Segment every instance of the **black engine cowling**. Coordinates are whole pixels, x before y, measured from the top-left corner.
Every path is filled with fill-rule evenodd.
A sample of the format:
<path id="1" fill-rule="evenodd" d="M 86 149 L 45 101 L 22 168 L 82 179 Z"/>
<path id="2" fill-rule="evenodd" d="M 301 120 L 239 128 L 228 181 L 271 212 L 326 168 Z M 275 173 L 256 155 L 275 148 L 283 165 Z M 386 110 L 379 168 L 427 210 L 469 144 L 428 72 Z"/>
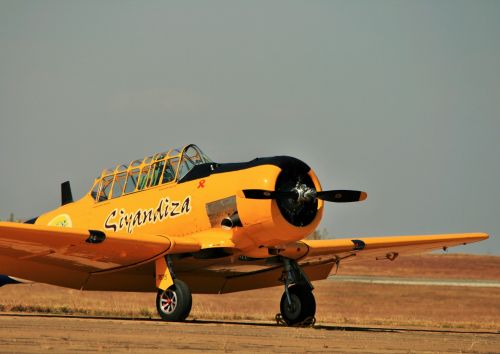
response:
<path id="1" fill-rule="evenodd" d="M 280 211 L 284 218 L 292 225 L 301 227 L 309 225 L 316 218 L 318 207 L 318 199 L 312 198 L 309 200 L 299 200 L 295 197 L 278 198 L 276 201 Z M 312 178 L 303 168 L 288 168 L 283 170 L 278 177 L 276 183 L 275 190 L 279 192 L 284 191 L 296 190 L 302 188 L 315 188 Z"/>

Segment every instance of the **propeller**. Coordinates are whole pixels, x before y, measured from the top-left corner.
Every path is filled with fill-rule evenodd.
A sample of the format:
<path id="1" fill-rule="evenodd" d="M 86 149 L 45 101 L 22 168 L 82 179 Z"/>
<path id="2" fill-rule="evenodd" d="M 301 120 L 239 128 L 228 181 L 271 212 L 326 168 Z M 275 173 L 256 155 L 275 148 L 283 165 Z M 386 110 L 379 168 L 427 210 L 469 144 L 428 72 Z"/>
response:
<path id="1" fill-rule="evenodd" d="M 342 203 L 362 201 L 367 198 L 367 193 L 362 191 L 350 190 L 331 190 L 329 191 L 323 191 L 317 192 L 317 198 L 320 199 L 331 202 L 335 202 Z"/>
<path id="2" fill-rule="evenodd" d="M 304 184 L 300 184 L 290 190 L 284 191 L 273 191 L 258 189 L 246 189 L 242 191 L 246 199 L 284 199 L 289 198 L 296 199 L 297 202 L 304 202 L 311 201 L 315 199 L 320 199 L 325 201 L 341 203 L 356 202 L 365 200 L 367 197 L 367 193 L 361 191 L 351 190 L 341 190 L 317 191 L 313 188 L 311 188 Z"/>
<path id="3" fill-rule="evenodd" d="M 365 200 L 368 196 L 365 192 L 353 190 L 339 190 L 317 191 L 313 181 L 307 172 L 294 169 L 290 169 L 281 171 L 277 179 L 275 190 L 255 189 L 246 189 L 242 190 L 243 196 L 248 199 L 267 200 L 275 200 L 281 214 L 290 224 L 301 227 L 308 225 L 314 221 L 318 212 L 318 200 L 340 203 L 356 202 Z"/>

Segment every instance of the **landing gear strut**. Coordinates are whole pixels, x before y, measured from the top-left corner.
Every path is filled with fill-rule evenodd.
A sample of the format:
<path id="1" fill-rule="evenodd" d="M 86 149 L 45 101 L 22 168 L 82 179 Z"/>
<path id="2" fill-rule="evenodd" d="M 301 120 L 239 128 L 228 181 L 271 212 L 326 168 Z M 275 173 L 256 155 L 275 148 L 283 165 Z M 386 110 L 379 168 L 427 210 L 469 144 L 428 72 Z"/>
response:
<path id="1" fill-rule="evenodd" d="M 284 268 L 281 280 L 284 282 L 285 289 L 280 302 L 280 309 L 281 313 L 276 317 L 278 323 L 284 322 L 287 326 L 310 326 L 314 324 L 315 320 L 316 302 L 312 292 L 313 287 L 307 276 L 294 260 L 283 258 Z"/>
<path id="2" fill-rule="evenodd" d="M 192 296 L 189 287 L 182 281 L 178 279 L 175 279 L 175 274 L 172 269 L 172 264 L 171 259 L 168 257 L 156 259 L 156 283 L 158 290 L 156 301 L 157 310 L 161 318 L 166 321 L 184 321 L 188 316 L 192 306 Z"/>

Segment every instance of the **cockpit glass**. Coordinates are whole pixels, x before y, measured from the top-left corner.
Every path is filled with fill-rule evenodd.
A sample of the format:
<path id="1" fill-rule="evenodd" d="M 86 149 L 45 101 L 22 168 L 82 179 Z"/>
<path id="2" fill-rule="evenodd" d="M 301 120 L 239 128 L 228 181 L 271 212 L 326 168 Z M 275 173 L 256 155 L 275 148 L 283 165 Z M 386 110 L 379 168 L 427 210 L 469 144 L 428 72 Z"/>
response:
<path id="1" fill-rule="evenodd" d="M 178 175 L 177 179 L 179 180 L 183 178 L 193 167 L 197 165 L 211 162 L 211 160 L 204 154 L 194 145 L 189 145 L 184 151 L 182 156 L 182 160 L 181 164 L 179 168 Z"/>
<path id="2" fill-rule="evenodd" d="M 130 170 L 128 174 L 124 192 L 126 194 L 134 192 L 136 188 L 138 176 L 139 174 L 139 170 L 140 169 L 137 168 Z"/>
<path id="3" fill-rule="evenodd" d="M 98 199 L 98 201 L 104 201 L 108 199 L 109 197 L 112 184 L 114 176 L 110 175 L 103 178 L 102 181 L 101 187 Z"/>
<path id="4" fill-rule="evenodd" d="M 159 184 L 160 178 L 162 174 L 165 161 L 163 160 L 160 161 L 155 163 L 154 164 L 152 169 L 151 178 L 151 182 L 150 186 L 155 186 Z"/>
<path id="5" fill-rule="evenodd" d="M 123 172 L 116 175 L 113 184 L 111 198 L 116 198 L 122 195 L 127 174 Z"/>
<path id="6" fill-rule="evenodd" d="M 171 149 L 168 153 L 168 157 L 176 156 L 180 154 L 182 152 L 182 148 L 173 148 L 175 149 Z"/>
<path id="7" fill-rule="evenodd" d="M 163 184 L 172 183 L 181 179 L 196 165 L 213 162 L 195 145 L 191 144 L 183 148 L 178 148 L 172 149 L 167 152 L 159 153 L 149 156 L 143 159 L 134 160 L 125 165 L 119 165 L 111 169 L 105 169 L 96 180 L 90 193 L 91 197 L 98 202 L 147 189 Z"/>
<path id="8" fill-rule="evenodd" d="M 175 178 L 176 173 L 179 159 L 176 157 L 168 159 L 165 167 L 163 176 L 162 180 L 162 184 L 172 182 Z"/>
<path id="9" fill-rule="evenodd" d="M 147 185 L 147 183 L 150 177 L 149 172 L 150 174 L 150 165 L 147 165 L 142 168 L 138 184 L 137 189 L 140 190 L 144 189 Z"/>

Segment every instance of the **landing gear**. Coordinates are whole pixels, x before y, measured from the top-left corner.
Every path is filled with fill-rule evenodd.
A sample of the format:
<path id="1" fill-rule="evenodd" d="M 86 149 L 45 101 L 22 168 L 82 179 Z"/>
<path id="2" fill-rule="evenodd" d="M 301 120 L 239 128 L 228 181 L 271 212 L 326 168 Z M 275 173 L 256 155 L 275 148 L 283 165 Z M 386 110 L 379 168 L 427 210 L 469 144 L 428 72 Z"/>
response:
<path id="1" fill-rule="evenodd" d="M 281 298 L 280 305 L 280 312 L 276 317 L 278 323 L 283 323 L 289 326 L 310 326 L 314 324 L 315 320 L 316 302 L 312 292 L 313 287 L 307 276 L 294 260 L 283 258 L 284 270 L 281 279 L 285 286 L 285 290 Z"/>
<path id="2" fill-rule="evenodd" d="M 159 289 L 156 298 L 156 305 L 158 313 L 163 320 L 176 322 L 185 320 L 189 315 L 192 305 L 192 298 L 190 288 L 182 281 L 174 278 L 174 284 L 169 287 L 168 289 L 164 290 Z"/>
<path id="3" fill-rule="evenodd" d="M 303 324 L 306 325 L 313 321 L 316 309 L 316 302 L 311 290 L 306 287 L 299 285 L 291 285 L 288 289 L 290 299 L 290 303 L 289 303 L 286 291 L 283 293 L 280 304 L 281 316 L 282 320 L 288 325 L 291 326 Z"/>
<path id="4" fill-rule="evenodd" d="M 157 310 L 161 318 L 166 321 L 182 321 L 186 319 L 190 312 L 192 304 L 192 298 L 190 289 L 183 281 L 176 279 L 172 267 L 172 262 L 171 257 L 168 256 L 156 259 L 155 263 L 156 273 L 156 286 L 158 289 L 156 300 L 156 304 Z"/>

